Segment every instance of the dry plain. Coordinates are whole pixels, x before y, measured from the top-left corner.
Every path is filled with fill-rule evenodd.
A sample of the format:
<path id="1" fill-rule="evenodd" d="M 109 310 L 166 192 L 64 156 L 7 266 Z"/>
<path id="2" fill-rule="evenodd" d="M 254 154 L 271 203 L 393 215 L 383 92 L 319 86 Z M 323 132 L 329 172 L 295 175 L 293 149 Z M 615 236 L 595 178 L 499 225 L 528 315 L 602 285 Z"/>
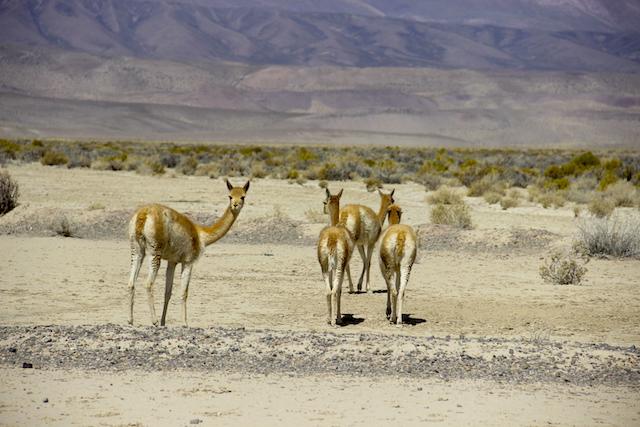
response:
<path id="1" fill-rule="evenodd" d="M 421 246 L 408 288 L 406 325 L 398 329 L 385 320 L 386 290 L 375 259 L 372 268 L 373 294 L 342 294 L 346 325 L 333 329 L 324 323 L 325 309 L 322 278 L 315 254 L 315 238 L 324 224 L 321 212 L 323 191 L 314 180 L 298 186 L 284 180 L 254 179 L 241 215 L 227 236 L 209 248 L 195 268 L 189 294 L 189 329 L 179 325 L 179 300 L 171 300 L 167 329 L 152 329 L 141 279 L 136 292 L 134 327 L 126 326 L 126 283 L 129 267 L 129 251 L 125 233 L 127 219 L 139 204 L 159 201 L 203 221 L 220 216 L 226 205 L 226 189 L 222 180 L 169 174 L 157 178 L 133 173 L 57 168 L 32 164 L 7 167 L 21 188 L 20 206 L 0 219 L 0 331 L 0 425 L 163 425 L 292 424 L 327 425 L 378 424 L 395 420 L 411 425 L 432 422 L 450 425 L 639 425 L 640 359 L 640 263 L 636 260 L 593 259 L 582 286 L 554 286 L 543 282 L 537 271 L 552 248 L 570 248 L 577 226 L 571 206 L 550 210 L 530 203 L 505 211 L 478 198 L 466 198 L 472 209 L 473 230 L 461 231 L 429 225 L 429 207 L 423 186 L 409 183 L 396 185 L 396 201 L 404 208 L 404 221 L 420 230 Z M 378 196 L 357 182 L 329 182 L 331 190 L 344 189 L 343 201 L 378 207 Z M 156 280 L 156 310 L 163 292 L 164 274 Z M 64 218 L 74 238 L 58 236 Z M 352 269 L 359 272 L 360 262 L 355 255 Z M 621 209 L 621 215 L 638 214 L 630 209 Z M 24 363 L 33 363 L 33 369 L 22 369 Z"/>

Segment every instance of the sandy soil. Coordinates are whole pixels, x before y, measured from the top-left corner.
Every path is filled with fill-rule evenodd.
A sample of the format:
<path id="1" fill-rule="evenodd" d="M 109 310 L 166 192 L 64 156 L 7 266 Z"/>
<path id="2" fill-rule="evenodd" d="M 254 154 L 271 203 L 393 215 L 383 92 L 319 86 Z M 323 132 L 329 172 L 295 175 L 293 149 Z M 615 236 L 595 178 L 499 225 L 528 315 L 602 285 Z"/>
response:
<path id="1" fill-rule="evenodd" d="M 73 357 L 56 368 L 43 361 L 32 370 L 19 368 L 23 359 L 12 357 L 8 348 L 26 344 L 30 326 L 124 324 L 129 256 L 125 233 L 126 221 L 137 205 L 148 202 L 162 202 L 202 220 L 218 216 L 225 207 L 226 189 L 222 181 L 199 177 L 145 177 L 131 173 L 65 169 L 29 165 L 8 167 L 21 189 L 21 206 L 0 219 L 0 262 L 2 392 L 0 396 L 0 424 L 125 425 L 188 424 L 196 419 L 208 424 L 251 423 L 257 419 L 271 425 L 298 422 L 346 425 L 389 418 L 412 424 L 435 420 L 446 424 L 537 425 L 637 425 L 638 351 L 640 344 L 640 263 L 636 260 L 591 260 L 584 285 L 559 287 L 543 283 L 537 271 L 552 247 L 568 248 L 577 227 L 571 207 L 547 210 L 528 204 L 505 212 L 478 199 L 470 199 L 475 229 L 461 232 L 429 225 L 425 190 L 414 184 L 396 185 L 396 200 L 404 208 L 406 222 L 421 229 L 422 247 L 408 287 L 407 325 L 401 328 L 389 325 L 384 316 L 386 296 L 376 260 L 372 269 L 373 294 L 343 294 L 343 311 L 349 315 L 347 325 L 334 330 L 326 326 L 322 282 L 314 248 L 316 234 L 322 227 L 321 203 L 323 192 L 314 181 L 302 186 L 276 180 L 254 180 L 239 220 L 226 238 L 208 249 L 194 271 L 188 303 L 190 325 L 197 328 L 217 327 L 324 336 L 329 330 L 352 353 L 362 349 L 352 334 L 368 334 L 378 341 L 388 336 L 416 339 L 495 340 L 507 349 L 539 344 L 543 362 L 553 367 L 559 355 L 549 351 L 559 345 L 585 354 L 596 372 L 611 360 L 625 360 L 619 380 L 596 376 L 585 386 L 548 380 L 546 374 L 523 379 L 507 372 L 507 382 L 499 382 L 474 366 L 468 375 L 441 378 L 426 371 L 393 375 L 383 369 L 371 376 L 329 372 L 323 367 L 304 373 L 276 370 L 265 378 L 244 367 L 171 370 L 169 382 L 162 367 L 148 372 L 133 368 L 114 371 L 75 364 Z M 378 196 L 359 183 L 330 183 L 331 189 L 345 188 L 345 201 L 377 206 Z M 144 292 L 139 285 L 135 303 L 135 329 L 151 324 Z M 172 300 L 168 315 L 169 330 L 180 334 L 178 301 Z M 55 232 L 65 217 L 75 238 L 62 238 Z M 163 273 L 156 281 L 156 310 L 164 284 Z M 30 353 L 46 361 L 52 355 L 39 348 Z M 591 344 L 606 343 L 613 359 L 601 354 L 603 348 Z M 309 356 L 303 348 L 300 360 Z"/>

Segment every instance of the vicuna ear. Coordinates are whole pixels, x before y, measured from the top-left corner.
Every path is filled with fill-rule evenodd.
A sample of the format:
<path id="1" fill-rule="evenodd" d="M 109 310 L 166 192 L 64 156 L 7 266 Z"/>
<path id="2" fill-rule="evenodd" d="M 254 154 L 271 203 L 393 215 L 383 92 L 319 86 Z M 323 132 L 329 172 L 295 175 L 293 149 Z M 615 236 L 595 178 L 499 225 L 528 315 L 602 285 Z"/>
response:
<path id="1" fill-rule="evenodd" d="M 244 186 L 243 188 L 246 194 L 247 190 L 248 191 L 250 184 L 250 180 L 248 180 Z"/>
<path id="2" fill-rule="evenodd" d="M 339 193 L 337 195 L 338 199 L 339 197 L 340 199 L 343 192 L 343 189 L 341 189 Z"/>
<path id="3" fill-rule="evenodd" d="M 393 188 L 390 194 L 390 196 L 393 196 L 395 191 L 395 187 L 394 190 Z"/>
<path id="4" fill-rule="evenodd" d="M 328 188 L 325 188 L 327 198 L 329 198 L 331 196 L 330 192 Z"/>
<path id="5" fill-rule="evenodd" d="M 226 185 L 229 191 L 231 191 L 233 188 L 232 184 L 230 183 L 228 179 L 224 180 L 226 181 Z"/>

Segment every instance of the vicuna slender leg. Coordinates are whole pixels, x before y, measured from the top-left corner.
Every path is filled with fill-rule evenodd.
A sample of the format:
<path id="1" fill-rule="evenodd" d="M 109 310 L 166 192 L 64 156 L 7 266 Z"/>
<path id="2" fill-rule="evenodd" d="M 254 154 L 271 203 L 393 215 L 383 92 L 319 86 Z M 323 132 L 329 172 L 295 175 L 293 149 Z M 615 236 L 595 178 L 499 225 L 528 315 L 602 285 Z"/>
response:
<path id="1" fill-rule="evenodd" d="M 337 322 L 337 289 L 335 285 L 335 278 L 336 276 L 334 274 L 334 286 L 331 291 L 331 310 L 332 308 L 331 317 L 331 326 L 336 326 Z"/>
<path id="2" fill-rule="evenodd" d="M 398 275 L 399 277 L 399 283 L 400 287 L 399 288 L 397 306 L 398 304 L 397 313 L 397 325 L 401 325 L 402 323 L 403 304 L 405 296 L 405 292 L 406 288 L 408 282 L 411 269 L 406 267 L 401 269 Z"/>
<path id="3" fill-rule="evenodd" d="M 165 326 L 167 310 L 170 298 L 171 298 L 174 275 L 176 263 L 172 262 L 168 262 L 166 273 L 165 293 L 163 310 L 161 320 L 161 326 Z"/>
<path id="4" fill-rule="evenodd" d="M 327 271 L 322 271 L 324 282 L 325 280 L 327 307 L 328 311 L 327 318 L 327 323 L 331 325 L 331 317 L 332 313 L 331 306 L 331 274 Z"/>
<path id="5" fill-rule="evenodd" d="M 363 268 L 358 281 L 357 290 L 360 292 L 362 289 L 362 284 L 367 266 L 367 262 L 364 245 L 359 244 L 357 246 L 362 260 Z"/>
<path id="6" fill-rule="evenodd" d="M 149 275 L 147 281 L 145 285 L 147 293 L 149 308 L 150 308 L 151 320 L 153 325 L 157 326 L 158 323 L 155 311 L 154 302 L 154 290 L 153 286 L 160 266 L 161 258 L 160 254 L 155 254 L 150 258 L 149 265 Z"/>
<path id="7" fill-rule="evenodd" d="M 128 286 L 129 290 L 129 296 L 130 302 L 128 323 L 131 325 L 133 324 L 133 311 L 135 291 L 135 283 L 137 279 L 144 257 L 144 251 L 139 250 L 132 246 L 131 266 L 131 270 L 130 275 Z"/>
<path id="8" fill-rule="evenodd" d="M 347 276 L 349 284 L 349 291 L 350 293 L 354 293 L 353 283 L 350 270 L 349 264 L 347 264 L 346 269 Z"/>
<path id="9" fill-rule="evenodd" d="M 392 283 L 391 278 L 387 269 L 384 264 L 385 263 L 381 263 L 381 270 L 383 277 L 384 277 L 387 288 L 387 297 L 386 316 L 389 320 L 390 319 L 391 311 L 391 301 L 392 287 Z"/>
<path id="10" fill-rule="evenodd" d="M 392 275 L 391 284 L 391 312 L 390 319 L 391 323 L 396 323 L 397 319 L 397 304 L 398 296 L 399 278 L 399 274 L 396 270 Z M 395 278 L 395 285 L 393 282 L 393 278 Z"/>
<path id="11" fill-rule="evenodd" d="M 181 284 L 182 314 L 184 326 L 186 327 L 188 326 L 187 319 L 187 307 L 186 309 L 188 294 L 188 290 L 191 274 L 192 268 L 192 264 L 183 264 L 182 268 L 181 277 Z"/>
<path id="12" fill-rule="evenodd" d="M 342 324 L 341 307 L 341 300 L 342 284 L 344 277 L 343 271 L 337 271 L 335 274 L 336 277 L 334 286 L 336 291 L 337 297 L 337 303 L 336 324 Z"/>
<path id="13" fill-rule="evenodd" d="M 366 256 L 366 288 L 365 288 L 367 293 L 371 293 L 370 284 L 370 268 L 373 252 L 374 252 L 375 242 L 374 243 L 368 246 Z"/>

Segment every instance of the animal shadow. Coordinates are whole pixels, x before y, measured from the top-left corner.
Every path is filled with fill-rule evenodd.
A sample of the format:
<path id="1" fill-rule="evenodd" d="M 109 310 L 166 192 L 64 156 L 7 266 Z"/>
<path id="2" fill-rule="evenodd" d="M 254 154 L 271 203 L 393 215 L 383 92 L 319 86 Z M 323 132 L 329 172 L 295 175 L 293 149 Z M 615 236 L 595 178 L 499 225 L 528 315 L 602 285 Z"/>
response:
<path id="1" fill-rule="evenodd" d="M 342 321 L 341 326 L 356 325 L 362 323 L 364 320 L 364 318 L 354 317 L 354 314 L 344 313 L 342 315 Z"/>
<path id="2" fill-rule="evenodd" d="M 412 315 L 408 314 L 403 314 L 402 317 L 403 323 L 409 325 L 414 326 L 426 322 L 426 320 L 422 318 L 412 317 Z"/>

